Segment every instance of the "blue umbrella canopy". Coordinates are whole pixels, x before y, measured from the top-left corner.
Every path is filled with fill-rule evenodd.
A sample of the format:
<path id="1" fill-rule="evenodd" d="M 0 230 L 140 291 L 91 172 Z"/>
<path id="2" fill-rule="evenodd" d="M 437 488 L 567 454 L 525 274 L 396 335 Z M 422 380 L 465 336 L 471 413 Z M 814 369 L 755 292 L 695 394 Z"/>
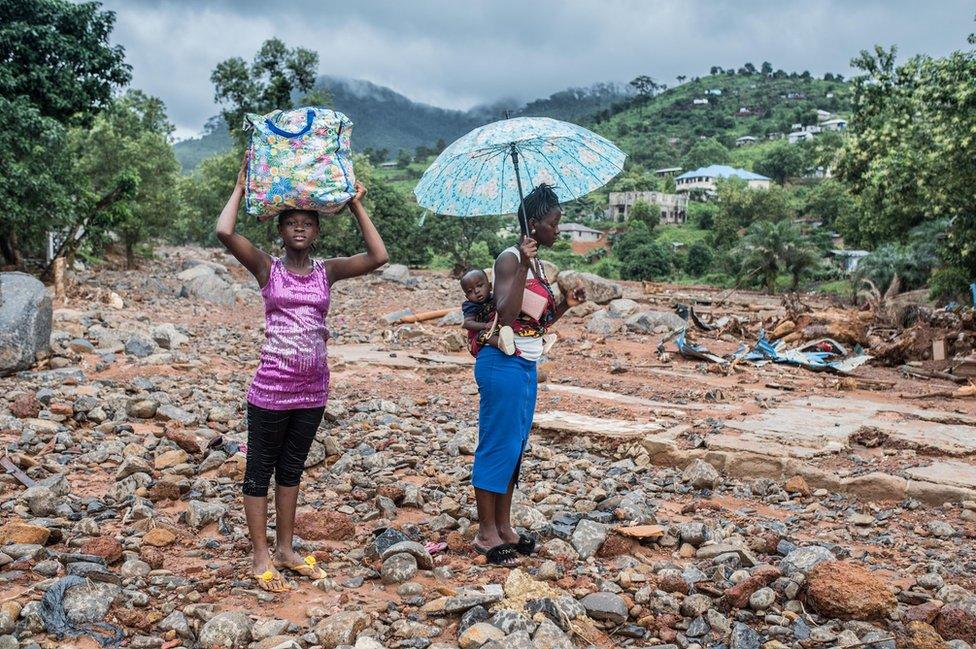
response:
<path id="1" fill-rule="evenodd" d="M 414 191 L 418 204 L 436 213 L 463 217 L 515 213 L 521 200 L 523 179 L 530 188 L 543 182 L 552 185 L 561 202 L 570 201 L 597 189 L 623 170 L 625 154 L 607 139 L 579 126 L 550 118 L 520 117 L 503 120 L 477 128 L 454 142 L 444 150 L 425 172 Z"/>

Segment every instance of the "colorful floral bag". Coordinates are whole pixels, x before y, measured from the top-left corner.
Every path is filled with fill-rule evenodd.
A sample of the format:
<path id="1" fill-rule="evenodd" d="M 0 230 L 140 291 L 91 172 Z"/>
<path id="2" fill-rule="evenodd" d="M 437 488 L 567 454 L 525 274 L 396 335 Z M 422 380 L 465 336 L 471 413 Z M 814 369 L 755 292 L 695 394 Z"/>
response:
<path id="1" fill-rule="evenodd" d="M 262 218 L 268 218 L 288 209 L 305 209 L 327 214 L 337 213 L 355 194 L 350 139 L 353 124 L 344 114 L 325 108 L 310 107 L 284 111 L 275 111 L 267 115 L 247 114 L 244 125 L 253 129 L 250 140 L 245 201 L 246 213 Z"/>

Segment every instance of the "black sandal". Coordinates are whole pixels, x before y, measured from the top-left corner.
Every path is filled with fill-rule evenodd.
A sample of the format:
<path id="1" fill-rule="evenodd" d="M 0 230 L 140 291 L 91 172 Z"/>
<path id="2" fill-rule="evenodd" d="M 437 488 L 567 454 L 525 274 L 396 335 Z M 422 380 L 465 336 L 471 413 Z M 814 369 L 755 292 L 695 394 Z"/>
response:
<path id="1" fill-rule="evenodd" d="M 475 549 L 481 555 L 486 557 L 488 563 L 494 565 L 505 567 L 515 567 L 518 563 L 518 556 L 515 545 L 504 543 L 487 550 L 474 545 Z"/>
<path id="2" fill-rule="evenodd" d="M 514 545 L 515 550 L 520 554 L 526 556 L 532 555 L 536 548 L 536 539 L 534 535 L 528 534 L 519 534 L 519 539 L 518 543 Z"/>

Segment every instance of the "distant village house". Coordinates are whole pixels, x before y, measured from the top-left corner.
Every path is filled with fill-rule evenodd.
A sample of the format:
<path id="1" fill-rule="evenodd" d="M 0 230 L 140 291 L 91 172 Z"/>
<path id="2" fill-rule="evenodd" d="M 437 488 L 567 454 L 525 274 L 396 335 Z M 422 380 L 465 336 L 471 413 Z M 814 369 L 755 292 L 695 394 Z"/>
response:
<path id="1" fill-rule="evenodd" d="M 736 139 L 735 143 L 736 147 L 749 146 L 757 143 L 757 138 L 752 136 L 743 136 Z"/>
<path id="2" fill-rule="evenodd" d="M 589 227 L 579 223 L 561 223 L 559 226 L 559 233 L 573 242 L 592 242 L 599 241 L 603 236 L 604 232 Z"/>
<path id="3" fill-rule="evenodd" d="M 661 223 L 668 224 L 680 224 L 685 223 L 687 215 L 688 196 L 650 191 L 634 191 L 632 192 L 611 192 L 609 196 L 609 203 L 607 218 L 612 221 L 623 222 L 629 220 L 631 207 L 639 200 L 649 204 L 658 206 L 661 211 Z"/>
<path id="4" fill-rule="evenodd" d="M 711 165 L 683 173 L 676 177 L 676 191 L 680 194 L 685 194 L 694 190 L 702 190 L 708 193 L 714 193 L 716 189 L 716 181 L 725 178 L 739 178 L 746 181 L 749 188 L 760 189 L 769 189 L 771 182 L 771 178 L 745 170 L 722 165 Z"/>

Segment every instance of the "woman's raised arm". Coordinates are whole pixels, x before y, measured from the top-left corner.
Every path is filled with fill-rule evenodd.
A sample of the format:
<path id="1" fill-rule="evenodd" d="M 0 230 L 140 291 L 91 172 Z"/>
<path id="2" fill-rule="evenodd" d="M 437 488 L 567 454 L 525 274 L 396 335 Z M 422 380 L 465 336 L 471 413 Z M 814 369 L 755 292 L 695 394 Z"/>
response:
<path id="1" fill-rule="evenodd" d="M 271 264 L 271 256 L 254 246 L 248 239 L 235 231 L 240 203 L 244 193 L 245 173 L 247 162 L 245 158 L 232 193 L 220 214 L 216 227 L 216 236 L 231 253 L 256 279 L 261 288 L 268 282 Z"/>

